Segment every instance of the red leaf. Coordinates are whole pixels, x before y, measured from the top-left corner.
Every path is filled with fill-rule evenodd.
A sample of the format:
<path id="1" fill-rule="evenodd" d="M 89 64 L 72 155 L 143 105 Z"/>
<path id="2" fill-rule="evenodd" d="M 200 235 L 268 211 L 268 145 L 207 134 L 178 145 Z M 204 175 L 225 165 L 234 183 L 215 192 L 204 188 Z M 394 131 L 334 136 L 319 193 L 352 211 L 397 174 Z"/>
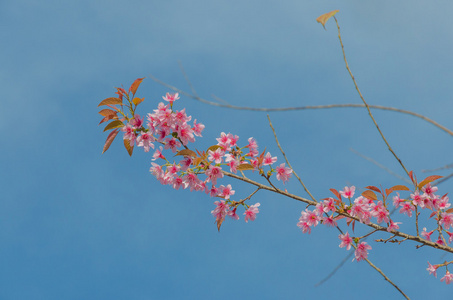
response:
<path id="1" fill-rule="evenodd" d="M 224 219 L 223 217 L 222 219 L 218 219 L 216 223 L 217 223 L 217 228 L 219 232 L 220 230 L 221 224 L 223 223 Z"/>
<path id="2" fill-rule="evenodd" d="M 378 188 L 374 186 L 369 186 L 365 187 L 366 189 L 373 190 L 374 191 L 382 194 L 382 193 L 379 188 Z"/>
<path id="3" fill-rule="evenodd" d="M 108 130 L 117 128 L 122 127 L 124 126 L 123 122 L 122 122 L 118 120 L 115 120 L 111 122 L 104 128 L 104 132 Z"/>
<path id="4" fill-rule="evenodd" d="M 135 97 L 132 102 L 136 105 L 137 105 L 144 101 L 144 97 L 142 98 Z"/>
<path id="5" fill-rule="evenodd" d="M 431 213 L 429 218 L 431 218 L 437 214 L 437 211 L 435 211 Z"/>
<path id="6" fill-rule="evenodd" d="M 355 227 L 355 219 L 352 223 L 352 230 L 354 233 Z"/>
<path id="7" fill-rule="evenodd" d="M 390 188 L 393 191 L 409 191 L 411 190 L 407 187 L 403 185 L 396 185 Z"/>
<path id="8" fill-rule="evenodd" d="M 248 163 L 244 163 L 246 164 L 239 164 L 241 165 L 237 166 L 237 170 L 255 170 L 255 167 L 252 165 Z"/>
<path id="9" fill-rule="evenodd" d="M 103 153 L 108 150 L 108 149 L 117 135 L 119 131 L 119 129 L 115 129 L 117 130 L 112 131 L 108 136 L 104 145 L 102 154 Z"/>
<path id="10" fill-rule="evenodd" d="M 145 78 L 139 78 L 135 80 L 132 84 L 129 90 L 130 93 L 131 91 L 134 96 L 139 86 L 143 80 Z"/>
<path id="11" fill-rule="evenodd" d="M 105 117 L 100 121 L 101 122 L 97 125 L 103 124 L 102 123 L 110 120 L 115 118 L 117 116 L 115 115 L 109 115 Z"/>
<path id="12" fill-rule="evenodd" d="M 391 189 L 386 189 L 385 192 L 386 190 L 386 194 L 387 196 L 393 192 Z"/>
<path id="13" fill-rule="evenodd" d="M 420 183 L 418 186 L 420 189 L 426 185 L 427 184 L 443 177 L 444 176 L 435 175 L 431 175 L 426 178 L 421 182 Z"/>
<path id="14" fill-rule="evenodd" d="M 329 19 L 336 14 L 340 10 L 335 10 L 328 13 L 322 15 L 317 18 L 316 21 L 319 23 L 321 23 L 325 30 L 325 25 L 328 20 Z"/>
<path id="15" fill-rule="evenodd" d="M 364 191 L 361 195 L 366 198 L 372 200 L 377 200 L 377 196 L 374 192 L 370 190 L 365 190 L 367 191 Z"/>
<path id="16" fill-rule="evenodd" d="M 183 155 L 181 156 L 186 156 L 197 157 L 197 154 L 193 151 L 189 149 L 184 149 L 180 151 L 174 156 Z"/>
<path id="17" fill-rule="evenodd" d="M 134 147 L 130 145 L 130 140 L 126 139 L 124 139 L 123 142 L 126 149 L 129 155 L 132 156 L 133 150 Z"/>
<path id="18" fill-rule="evenodd" d="M 341 196 L 337 190 L 335 189 L 330 189 L 331 192 L 336 196 L 337 196 L 337 197 L 341 202 Z"/>
<path id="19" fill-rule="evenodd" d="M 99 110 L 99 114 L 100 114 L 105 117 L 107 116 L 111 116 L 110 115 L 116 116 L 117 112 L 110 109 L 104 109 L 100 111 Z"/>
<path id="20" fill-rule="evenodd" d="M 120 98 L 110 97 L 105 99 L 99 103 L 98 107 L 104 105 L 118 105 L 116 104 L 122 105 L 122 100 Z"/>
<path id="21" fill-rule="evenodd" d="M 446 213 L 452 213 L 453 212 L 453 208 L 449 208 L 451 209 L 446 210 Z"/>

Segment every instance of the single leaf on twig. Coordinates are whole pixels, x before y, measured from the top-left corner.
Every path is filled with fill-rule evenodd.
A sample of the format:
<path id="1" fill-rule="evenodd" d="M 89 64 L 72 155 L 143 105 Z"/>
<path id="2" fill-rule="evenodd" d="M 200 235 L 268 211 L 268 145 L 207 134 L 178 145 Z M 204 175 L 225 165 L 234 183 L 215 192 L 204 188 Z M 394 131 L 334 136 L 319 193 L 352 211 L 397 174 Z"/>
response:
<path id="1" fill-rule="evenodd" d="M 407 187 L 403 185 L 396 185 L 392 187 L 391 186 L 390 190 L 395 191 L 409 191 L 411 190 Z"/>
<path id="2" fill-rule="evenodd" d="M 369 186 L 365 187 L 366 189 L 373 190 L 374 191 L 382 194 L 382 193 L 379 188 L 378 188 L 374 186 Z"/>
<path id="3" fill-rule="evenodd" d="M 104 105 L 118 105 L 116 104 L 122 105 L 122 100 L 120 98 L 110 97 L 105 99 L 99 103 L 98 107 Z"/>
<path id="4" fill-rule="evenodd" d="M 145 78 L 139 78 L 135 80 L 132 84 L 129 90 L 134 96 L 139 86 L 143 80 Z"/>
<path id="5" fill-rule="evenodd" d="M 105 117 L 108 116 L 112 115 L 115 116 L 117 115 L 117 112 L 110 109 L 104 109 L 100 111 L 99 110 L 99 114 L 100 114 Z"/>
<path id="6" fill-rule="evenodd" d="M 206 151 L 207 154 L 210 149 L 213 153 L 214 152 L 219 148 L 221 148 L 221 146 L 217 145 L 212 145 L 214 146 L 210 146 Z"/>
<path id="7" fill-rule="evenodd" d="M 108 136 L 104 145 L 102 154 L 103 153 L 108 150 L 108 149 L 117 135 L 119 131 L 119 129 L 115 129 L 117 130 L 112 131 Z"/>
<path id="8" fill-rule="evenodd" d="M 180 151 L 174 156 L 183 155 L 181 156 L 186 156 L 197 157 L 197 154 L 193 151 L 189 149 L 184 149 Z"/>
<path id="9" fill-rule="evenodd" d="M 126 149 L 129 155 L 132 156 L 133 150 L 134 147 L 130 145 L 130 140 L 126 139 L 124 139 L 123 142 Z"/>
<path id="10" fill-rule="evenodd" d="M 370 190 L 365 190 L 367 191 L 364 191 L 361 195 L 366 198 L 372 200 L 377 200 L 377 196 L 374 192 Z"/>
<path id="11" fill-rule="evenodd" d="M 136 106 L 137 105 L 144 101 L 144 97 L 142 98 L 135 97 L 133 100 L 133 102 Z"/>
<path id="12" fill-rule="evenodd" d="M 237 166 L 237 170 L 255 170 L 255 167 L 252 165 L 248 163 L 244 163 L 246 164 L 239 164 L 241 165 Z"/>
<path id="13" fill-rule="evenodd" d="M 338 199 L 339 200 L 341 201 L 341 196 L 339 192 L 335 189 L 331 188 L 333 189 L 330 189 L 330 190 Z"/>
<path id="14" fill-rule="evenodd" d="M 220 219 L 219 218 L 216 222 L 217 224 L 217 228 L 219 232 L 220 230 L 221 224 L 223 223 L 224 219 L 224 218 Z"/>
<path id="15" fill-rule="evenodd" d="M 434 181 L 443 177 L 443 176 L 436 175 L 433 175 L 429 176 L 422 181 L 420 183 L 418 186 L 420 189 L 425 186 L 425 185 Z"/>
<path id="16" fill-rule="evenodd" d="M 110 115 L 106 116 L 102 119 L 98 125 L 102 124 L 104 122 L 108 121 L 112 119 L 117 119 L 117 115 Z"/>
<path id="17" fill-rule="evenodd" d="M 317 18 L 316 21 L 319 23 L 321 23 L 325 30 L 325 25 L 328 20 L 329 19 L 337 13 L 339 12 L 339 10 L 335 10 L 328 13 L 322 15 Z"/>
<path id="18" fill-rule="evenodd" d="M 123 122 L 122 122 L 118 120 L 115 120 L 111 122 L 104 128 L 104 132 L 111 129 L 119 128 L 124 126 Z"/>

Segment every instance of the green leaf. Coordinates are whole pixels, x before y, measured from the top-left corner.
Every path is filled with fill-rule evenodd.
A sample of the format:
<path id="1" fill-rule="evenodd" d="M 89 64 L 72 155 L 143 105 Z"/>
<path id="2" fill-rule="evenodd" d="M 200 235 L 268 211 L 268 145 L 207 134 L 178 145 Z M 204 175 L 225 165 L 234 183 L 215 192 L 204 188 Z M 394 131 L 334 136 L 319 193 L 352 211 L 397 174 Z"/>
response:
<path id="1" fill-rule="evenodd" d="M 123 122 L 122 122 L 118 120 L 115 120 L 111 122 L 104 128 L 104 132 L 111 129 L 119 128 L 124 126 Z"/>

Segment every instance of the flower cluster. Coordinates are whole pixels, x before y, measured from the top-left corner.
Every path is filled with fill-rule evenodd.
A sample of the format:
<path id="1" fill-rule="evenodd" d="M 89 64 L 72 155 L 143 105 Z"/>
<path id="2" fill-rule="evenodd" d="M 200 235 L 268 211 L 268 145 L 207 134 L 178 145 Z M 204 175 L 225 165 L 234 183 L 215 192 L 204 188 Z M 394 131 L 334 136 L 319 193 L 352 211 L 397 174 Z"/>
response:
<path id="1" fill-rule="evenodd" d="M 355 186 L 346 187 L 341 191 L 331 190 L 337 198 L 327 198 L 317 204 L 313 210 L 306 209 L 302 211 L 297 226 L 301 228 L 303 233 L 311 233 L 311 228 L 321 224 L 336 226 L 338 220 L 345 218 L 348 225 L 353 224 L 357 221 L 364 224 L 384 224 L 381 228 L 397 236 L 400 222 L 394 222 L 390 217 L 388 206 L 392 206 L 400 213 L 412 217 L 414 212 L 419 215 L 418 210 L 430 210 L 430 216 L 436 220 L 436 227 L 429 231 L 425 228 L 418 234 L 426 240 L 431 242 L 431 235 L 435 232 L 439 233 L 436 242 L 439 246 L 453 243 L 453 232 L 448 231 L 453 225 L 453 209 L 449 209 L 450 205 L 447 195 L 440 196 L 436 194 L 438 188 L 430 184 L 441 176 L 430 176 L 418 184 L 411 171 L 411 178 L 416 189 L 405 198 L 398 193 L 393 198 L 391 205 L 388 200 L 390 194 L 395 191 L 411 191 L 407 186 L 395 186 L 384 191 L 374 186 L 368 186 L 366 191 L 354 199 Z M 371 246 L 360 240 L 365 237 L 351 238 L 347 232 L 339 235 L 341 243 L 339 247 L 349 250 L 354 244 L 355 250 L 355 260 L 360 261 L 367 258 Z M 432 265 L 428 263 L 428 271 L 436 276 L 436 271 L 441 265 Z M 447 268 L 447 274 L 441 279 L 448 284 L 453 280 L 453 275 L 449 273 Z M 382 200 L 378 200 L 377 193 L 382 195 Z M 447 266 L 450 262 L 442 265 Z M 347 198 L 345 202 L 342 197 Z"/>
<path id="2" fill-rule="evenodd" d="M 249 170 L 255 170 L 268 180 L 276 172 L 276 179 L 285 183 L 292 176 L 292 170 L 283 163 L 273 169 L 277 159 L 269 153 L 259 153 L 257 141 L 253 138 L 249 138 L 245 146 L 239 148 L 237 135 L 222 132 L 217 139 L 217 144 L 202 152 L 189 150 L 188 144 L 195 142 L 195 137 L 201 137 L 204 126 L 195 119 L 191 125 L 192 116 L 187 115 L 185 108 L 179 111 L 174 109 L 175 100 L 181 99 L 178 93 L 172 94 L 168 93 L 162 98 L 169 103 L 160 102 L 155 110 L 151 113 L 147 114 L 146 119 L 135 113 L 136 108 L 144 99 L 134 98 L 137 89 L 143 79 L 137 79 L 127 93 L 123 88 L 117 88 L 118 98 L 107 98 L 99 105 L 107 105 L 115 110 L 102 110 L 104 116 L 109 115 L 102 122 L 113 119 L 112 123 L 108 125 L 105 130 L 119 128 L 111 132 L 104 147 L 105 152 L 120 129 L 123 133 L 124 144 L 130 155 L 135 146 L 143 148 L 146 153 L 155 148 L 153 155 L 150 171 L 161 184 L 171 186 L 175 189 L 187 189 L 204 192 L 210 196 L 222 199 L 213 203 L 217 206 L 211 213 L 216 219 L 218 229 L 227 215 L 234 219 L 239 219 L 236 211 L 239 204 L 245 207 L 244 219 L 254 221 L 258 213 L 260 204 L 248 205 L 244 202 L 250 199 L 253 194 L 243 200 L 235 201 L 231 199 L 235 194 L 231 184 L 223 185 L 218 183 L 225 175 L 224 167 L 233 173 Z M 179 161 L 170 161 L 164 151 L 172 151 L 172 156 L 180 157 Z M 124 110 L 123 99 L 130 103 L 125 105 L 133 116 L 129 117 Z M 118 112 L 124 117 L 119 119 Z M 120 108 L 111 105 L 121 105 Z"/>

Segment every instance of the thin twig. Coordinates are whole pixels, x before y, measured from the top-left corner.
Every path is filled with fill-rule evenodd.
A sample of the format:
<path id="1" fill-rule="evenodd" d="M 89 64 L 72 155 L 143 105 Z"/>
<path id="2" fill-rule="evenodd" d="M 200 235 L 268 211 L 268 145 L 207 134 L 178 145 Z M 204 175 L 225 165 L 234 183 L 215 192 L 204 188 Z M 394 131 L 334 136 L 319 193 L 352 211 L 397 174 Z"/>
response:
<path id="1" fill-rule="evenodd" d="M 244 110 L 262 112 L 281 112 L 302 110 L 319 109 L 344 108 L 362 108 L 367 107 L 363 104 L 334 104 L 326 105 L 304 106 L 291 107 L 269 108 L 264 108 L 248 107 L 231 105 L 227 104 L 223 104 L 207 100 L 200 97 L 196 95 L 191 94 L 164 82 L 158 79 L 152 75 L 149 75 L 149 78 L 163 86 L 164 86 L 174 91 L 193 99 L 209 105 L 224 108 L 239 110 Z M 453 136 L 453 131 L 440 124 L 429 118 L 420 114 L 410 111 L 396 108 L 377 105 L 369 105 L 370 108 L 391 111 L 411 115 L 418 118 L 430 123 L 440 129 L 452 136 Z M 217 101 L 219 99 L 216 97 Z"/>
<path id="2" fill-rule="evenodd" d="M 281 146 L 278 139 L 274 128 L 270 119 L 269 115 L 267 115 L 267 116 L 269 123 L 270 126 L 273 132 L 277 145 L 281 152 L 284 157 L 287 164 L 292 170 L 292 171 L 295 176 L 299 181 L 308 195 L 312 198 L 313 201 L 317 201 L 316 200 L 312 194 L 310 192 L 301 179 L 297 174 L 289 162 L 286 155 Z"/>
<path id="3" fill-rule="evenodd" d="M 421 171 L 425 173 L 429 172 L 432 172 L 441 170 L 453 168 L 453 164 L 447 164 L 449 165 L 445 165 L 445 166 L 433 169 L 427 169 Z"/>
<path id="4" fill-rule="evenodd" d="M 390 174 L 401 180 L 405 181 L 407 183 L 412 184 L 412 182 L 406 178 L 401 176 L 398 174 L 397 174 L 385 166 L 366 156 L 357 151 L 352 148 L 350 148 L 350 152 L 351 151 L 363 158 L 371 162 L 380 168 L 384 170 Z"/>
<path id="5" fill-rule="evenodd" d="M 222 173 L 227 176 L 259 187 L 261 187 L 261 189 L 271 191 L 282 195 L 295 200 L 300 201 L 313 206 L 316 206 L 317 202 L 306 198 L 295 195 L 277 188 L 268 186 L 255 181 L 248 178 L 244 178 L 232 173 L 222 170 Z M 390 233 L 403 238 L 429 246 L 436 249 L 442 250 L 448 252 L 453 253 L 453 248 L 449 246 L 443 245 L 430 241 L 418 237 L 394 230 L 393 229 Z M 388 232 L 387 228 L 371 222 L 364 225 L 383 232 Z M 353 220 L 360 222 L 359 218 L 351 216 L 349 213 L 337 211 L 338 214 Z"/>
<path id="6" fill-rule="evenodd" d="M 386 144 L 389 150 L 394 156 L 400 164 L 407 174 L 409 178 L 410 177 L 409 172 L 404 165 L 401 160 L 396 154 L 386 139 L 379 127 L 371 112 L 370 107 L 365 100 L 351 71 L 348 64 L 345 53 L 344 46 L 342 42 L 340 31 L 340 28 L 337 20 L 335 16 L 334 17 L 338 31 L 338 36 L 341 46 L 346 68 L 348 71 L 352 79 L 356 89 L 362 101 L 366 107 L 368 111 L 369 115 L 382 138 Z"/>

